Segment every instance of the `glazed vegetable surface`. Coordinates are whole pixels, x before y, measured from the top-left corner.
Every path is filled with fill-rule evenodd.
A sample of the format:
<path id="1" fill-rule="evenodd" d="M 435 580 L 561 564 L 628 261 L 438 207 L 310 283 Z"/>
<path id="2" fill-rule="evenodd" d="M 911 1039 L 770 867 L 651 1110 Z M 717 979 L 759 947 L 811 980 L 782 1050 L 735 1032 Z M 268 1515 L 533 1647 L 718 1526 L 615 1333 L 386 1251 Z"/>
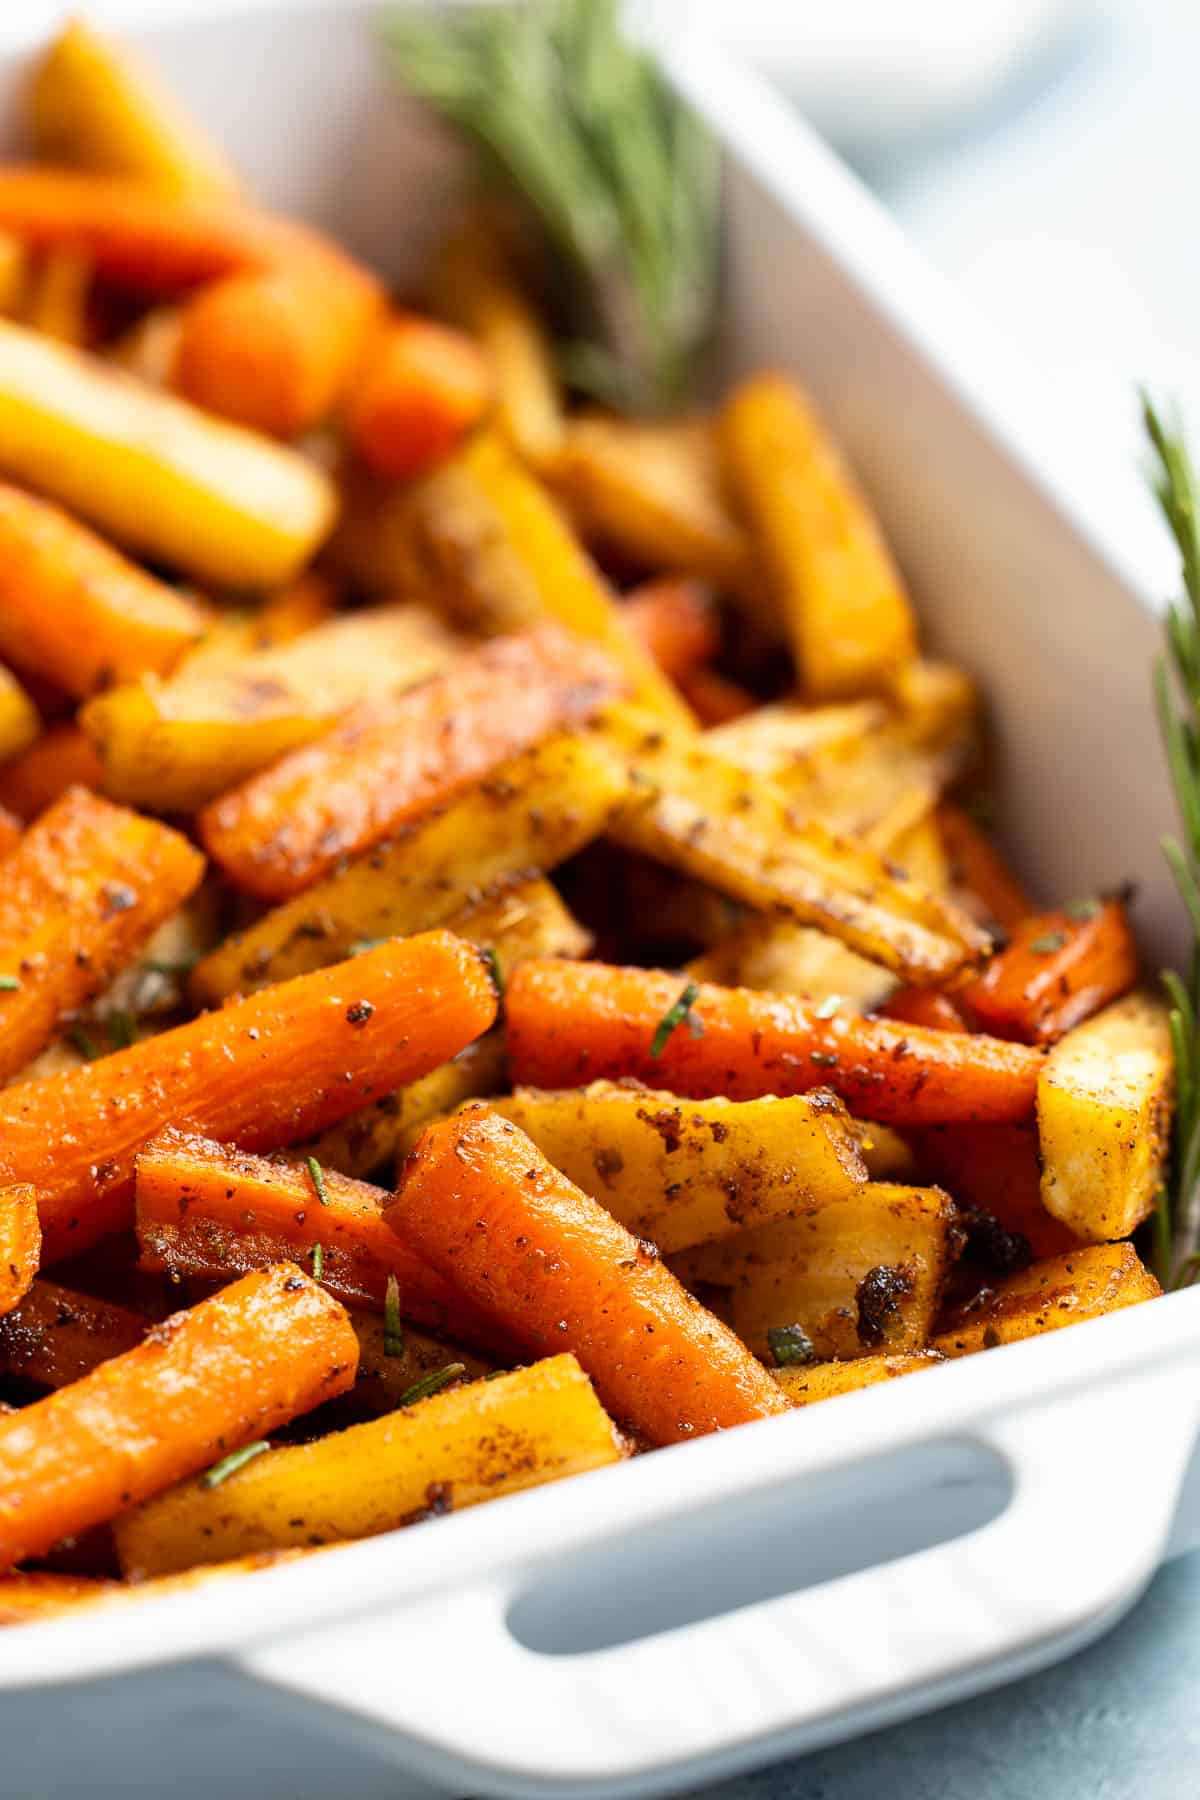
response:
<path id="1" fill-rule="evenodd" d="M 581 1474 L 619 1496 L 627 1458 L 780 1417 L 1154 1298 L 1144 1235 L 1172 1176 L 1195 1211 L 1195 998 L 1177 984 L 1165 1006 L 1146 981 L 1129 894 L 1036 892 L 979 823 L 993 758 L 971 674 L 922 654 L 920 613 L 869 492 L 813 392 L 783 370 L 755 370 L 705 402 L 696 374 L 713 314 L 717 214 L 713 149 L 601 0 L 395 24 L 389 67 L 488 151 L 492 181 L 447 211 L 422 273 L 399 294 L 328 233 L 260 206 L 227 156 L 134 56 L 82 22 L 65 27 L 31 70 L 25 101 L 33 162 L 0 164 L 0 1623 L 44 1620 L 257 1569 Z M 1176 619 L 1178 672 L 1195 686 L 1196 646 Z M 1188 723 L 1172 739 L 1178 773 L 1195 761 Z"/>

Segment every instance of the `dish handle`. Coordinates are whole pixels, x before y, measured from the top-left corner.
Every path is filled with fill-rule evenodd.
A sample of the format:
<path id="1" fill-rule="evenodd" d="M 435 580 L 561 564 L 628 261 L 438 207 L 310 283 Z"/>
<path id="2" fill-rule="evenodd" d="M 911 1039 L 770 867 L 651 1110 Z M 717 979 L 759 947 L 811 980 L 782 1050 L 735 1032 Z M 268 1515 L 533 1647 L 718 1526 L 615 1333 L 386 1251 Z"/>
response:
<path id="1" fill-rule="evenodd" d="M 1135 1600 L 1160 1560 L 1196 1434 L 1200 1396 L 1191 1359 L 1005 1415 L 971 1429 L 970 1442 L 1002 1459 L 1011 1477 L 1011 1499 L 983 1528 L 907 1556 L 615 1647 L 564 1655 L 539 1654 L 516 1639 L 509 1625 L 514 1600 L 547 1570 L 535 1562 L 390 1610 L 247 1652 L 242 1665 L 257 1678 L 385 1729 L 390 1749 L 430 1777 L 496 1795 L 647 1794 L 681 1784 L 700 1761 L 707 1780 L 772 1754 L 808 1750 L 931 1708 L 1049 1664 L 1099 1636 Z M 803 1529 L 802 1476 L 794 1527 Z"/>

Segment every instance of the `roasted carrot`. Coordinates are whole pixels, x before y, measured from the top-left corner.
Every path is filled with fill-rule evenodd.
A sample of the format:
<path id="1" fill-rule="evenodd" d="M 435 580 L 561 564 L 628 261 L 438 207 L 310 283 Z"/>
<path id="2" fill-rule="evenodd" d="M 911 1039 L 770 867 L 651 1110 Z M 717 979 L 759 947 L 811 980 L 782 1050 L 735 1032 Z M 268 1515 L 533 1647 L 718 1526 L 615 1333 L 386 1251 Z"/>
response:
<path id="1" fill-rule="evenodd" d="M 954 887 L 975 903 L 975 909 L 982 922 L 992 922 L 1010 931 L 1034 912 L 1033 903 L 992 842 L 965 811 L 946 803 L 938 811 L 938 823 Z"/>
<path id="2" fill-rule="evenodd" d="M 263 210 L 233 196 L 176 195 L 165 205 L 161 193 L 137 178 L 10 162 L 0 167 L 0 231 L 10 232 L 38 253 L 70 248 L 88 254 L 100 279 L 142 295 L 161 298 L 182 295 L 234 273 L 309 262 L 358 269 L 352 259 L 323 234 L 296 221 Z"/>
<path id="3" fill-rule="evenodd" d="M 643 583 L 626 596 L 621 614 L 664 674 L 676 681 L 713 659 L 719 647 L 718 618 L 702 584 L 689 578 L 668 576 Z"/>
<path id="4" fill-rule="evenodd" d="M 709 666 L 701 666 L 690 671 L 681 678 L 680 687 L 688 704 L 703 728 L 708 728 L 729 723 L 756 710 L 758 702 L 750 692 Z"/>
<path id="5" fill-rule="evenodd" d="M 0 1314 L 8 1314 L 29 1290 L 38 1268 L 41 1239 L 35 1190 L 27 1185 L 6 1185 L 0 1188 Z"/>
<path id="6" fill-rule="evenodd" d="M 135 1193 L 137 1230 L 144 1268 L 220 1281 L 286 1259 L 309 1265 L 319 1243 L 324 1286 L 346 1303 L 383 1310 L 389 1277 L 396 1278 L 400 1310 L 405 1316 L 434 1329 L 465 1333 L 477 1343 L 495 1335 L 474 1307 L 385 1224 L 382 1211 L 390 1196 L 383 1190 L 304 1159 L 267 1159 L 188 1133 L 168 1131 L 149 1142 L 136 1158 Z"/>
<path id="7" fill-rule="evenodd" d="M 406 694 L 361 705 L 322 740 L 293 752 L 204 808 L 199 817 L 201 840 L 237 884 L 263 899 L 286 900 L 329 872 L 342 857 L 367 848 L 483 779 L 496 766 L 564 726 L 585 719 L 620 686 L 621 677 L 604 653 L 555 627 L 550 626 L 484 646 L 443 675 Z"/>
<path id="8" fill-rule="evenodd" d="M 165 673 L 204 632 L 207 616 L 201 607 L 133 563 L 54 504 L 0 482 L 0 655 L 17 665 L 46 676 L 75 697 L 85 697 L 101 686 L 146 672 Z"/>
<path id="9" fill-rule="evenodd" d="M 506 992 L 506 1023 L 513 1082 L 547 1088 L 578 1086 L 598 1078 L 633 1077 L 686 1096 L 743 1099 L 829 1087 L 861 1116 L 901 1125 L 962 1121 L 1017 1121 L 1032 1113 L 1042 1053 L 984 1036 L 959 1035 L 828 1010 L 791 996 L 695 983 L 658 971 L 546 959 L 526 961 L 513 972 Z"/>
<path id="10" fill-rule="evenodd" d="M 446 932 L 432 932 L 405 940 L 394 940 L 350 960 L 272 988 L 84 1066 L 0 1092 L 0 1179 L 37 1186 L 46 1263 L 71 1254 L 132 1223 L 133 1160 L 137 1151 L 168 1124 L 181 1123 L 252 1150 L 271 1149 L 308 1138 L 380 1094 L 392 1091 L 444 1062 L 489 1027 L 496 1015 L 495 988 L 478 952 Z"/>
<path id="11" fill-rule="evenodd" d="M 259 273 L 235 274 L 203 291 L 184 307 L 174 367 L 175 384 L 192 402 L 231 420 L 279 437 L 292 437 L 325 419 L 339 398 L 363 352 L 382 301 L 374 280 L 350 264 L 308 259 Z"/>
<path id="12" fill-rule="evenodd" d="M 204 860 L 183 836 L 164 825 L 79 788 L 69 790 L 28 829 L 6 861 L 0 891 L 0 1080 L 13 1074 L 33 1058 L 65 1019 L 104 988 L 164 920 L 177 910 L 202 879 Z"/>
<path id="13" fill-rule="evenodd" d="M 368 466 L 378 473 L 395 478 L 413 477 L 443 459 L 480 422 L 490 403 L 492 382 L 487 363 L 476 344 L 461 331 L 414 314 L 393 314 L 368 344 L 363 367 L 352 384 L 344 407 L 348 438 Z"/>
<path id="14" fill-rule="evenodd" d="M 151 1329 L 141 1344 L 0 1423 L 0 1563 L 7 1567 L 97 1523 L 209 1465 L 353 1385 L 358 1355 L 358 1343 L 343 1307 L 290 1262 L 246 1276 L 219 1294 Z"/>
<path id="15" fill-rule="evenodd" d="M 102 783 L 103 769 L 96 749 L 79 726 L 72 721 L 52 726 L 27 749 L 0 766 L 0 803 L 26 822 L 33 820 L 69 788 L 75 786 L 98 790 Z"/>
<path id="16" fill-rule="evenodd" d="M 399 1233 L 537 1355 L 571 1349 L 592 1379 L 606 1409 L 654 1443 L 666 1443 L 785 1411 L 787 1405 L 764 1368 L 725 1327 L 685 1290 L 648 1245 L 635 1237 L 549 1163 L 519 1127 L 477 1102 L 423 1133 L 406 1161 L 396 1199 L 385 1215 Z"/>
<path id="17" fill-rule="evenodd" d="M 1018 1125 L 974 1124 L 937 1126 L 906 1134 L 922 1175 L 946 1187 L 963 1208 L 995 1220 L 1004 1231 L 1026 1239 L 1035 1258 L 1053 1257 L 1076 1246 L 1080 1240 L 1046 1210 L 1041 1197 L 1041 1177 L 1036 1126 L 1032 1121 Z"/>
<path id="18" fill-rule="evenodd" d="M 880 1009 L 881 1015 L 890 1019 L 931 1029 L 960 1033 L 968 1031 L 969 1027 L 959 1007 L 949 995 L 930 988 L 903 987 L 891 996 Z"/>
<path id="19" fill-rule="evenodd" d="M 1029 1043 L 1049 1044 L 1130 989 L 1138 978 L 1137 950 L 1121 902 L 1085 900 L 1072 907 L 1027 918 L 1014 930 L 1011 941 L 957 996 L 982 1029 L 998 1037 Z"/>
<path id="20" fill-rule="evenodd" d="M 55 1390 L 82 1378 L 100 1363 L 129 1350 L 141 1341 L 151 1321 L 130 1308 L 39 1278 L 34 1281 L 16 1306 L 0 1322 L 0 1370 Z"/>

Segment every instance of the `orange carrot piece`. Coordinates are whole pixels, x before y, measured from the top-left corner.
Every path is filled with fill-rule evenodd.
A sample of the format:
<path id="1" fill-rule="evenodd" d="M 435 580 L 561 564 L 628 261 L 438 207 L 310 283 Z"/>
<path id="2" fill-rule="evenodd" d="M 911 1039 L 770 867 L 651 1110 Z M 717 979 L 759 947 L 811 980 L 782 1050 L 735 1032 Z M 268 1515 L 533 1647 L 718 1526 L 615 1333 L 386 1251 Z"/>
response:
<path id="1" fill-rule="evenodd" d="M 22 830 L 22 820 L 0 801 L 0 859 L 7 857 L 20 841 Z"/>
<path id="2" fill-rule="evenodd" d="M 0 1566 L 45 1552 L 62 1537 L 79 1533 L 217 1461 L 353 1385 L 359 1348 L 345 1310 L 317 1284 L 288 1262 L 244 1277 L 215 1296 L 151 1329 L 141 1344 L 0 1423 Z"/>
<path id="3" fill-rule="evenodd" d="M 676 681 L 714 658 L 719 648 L 718 619 L 701 583 L 685 577 L 667 576 L 641 584 L 626 596 L 622 606 L 622 616 L 665 675 Z"/>
<path id="4" fill-rule="evenodd" d="M 679 685 L 689 706 L 703 727 L 708 728 L 727 723 L 755 710 L 759 703 L 749 691 L 706 665 L 685 673 Z"/>
<path id="5" fill-rule="evenodd" d="M 219 415 L 274 436 L 293 437 L 329 416 L 362 356 L 382 299 L 374 280 L 351 265 L 307 260 L 265 271 L 232 275 L 199 293 L 183 310 L 174 371 L 175 386 L 191 401 Z"/>
<path id="6" fill-rule="evenodd" d="M 571 1349 L 591 1377 L 606 1409 L 654 1443 L 669 1443 L 788 1410 L 779 1389 L 744 1345 L 688 1293 L 648 1247 L 551 1165 L 521 1129 L 478 1102 L 426 1130 L 406 1160 L 397 1197 L 385 1216 L 398 1232 L 537 1355 Z"/>
<path id="7" fill-rule="evenodd" d="M 38 1270 L 41 1241 L 35 1190 L 27 1185 L 7 1185 L 0 1188 L 0 1314 L 9 1314 L 28 1291 Z"/>
<path id="8" fill-rule="evenodd" d="M 0 1370 L 55 1390 L 79 1379 L 101 1363 L 130 1349 L 141 1341 L 151 1321 L 128 1307 L 37 1278 L 20 1301 L 0 1322 Z"/>
<path id="9" fill-rule="evenodd" d="M 10 809 L 20 820 L 31 821 L 73 785 L 99 791 L 103 780 L 103 768 L 94 746 L 77 724 L 72 721 L 52 726 L 26 750 L 0 766 L 0 805 Z"/>
<path id="10" fill-rule="evenodd" d="M 29 1063 L 68 1017 L 107 986 L 159 926 L 195 890 L 203 874 L 204 859 L 181 834 L 154 820 L 79 788 L 69 790 L 26 830 L 17 848 L 6 858 L 0 892 L 0 1081 Z"/>
<path id="11" fill-rule="evenodd" d="M 38 1570 L 14 1572 L 0 1577 L 0 1627 L 23 1625 L 61 1616 L 102 1599 L 128 1594 L 132 1597 L 134 1590 L 115 1581 L 87 1575 L 75 1575 Z"/>
<path id="12" fill-rule="evenodd" d="M 1138 976 L 1137 951 L 1123 906 L 1119 901 L 1085 902 L 1078 908 L 1054 911 L 1027 918 L 1015 929 L 1009 946 L 990 960 L 979 976 L 961 990 L 959 997 L 981 1028 L 997 1037 L 1047 1045 L 1132 988 Z"/>
<path id="13" fill-rule="evenodd" d="M 0 230 L 13 233 L 38 253 L 71 248 L 89 256 L 100 279 L 151 297 L 172 297 L 241 271 L 266 269 L 283 262 L 317 261 L 355 267 L 330 239 L 297 222 L 268 213 L 237 199 L 176 194 L 165 204 L 161 193 L 138 179 L 28 164 L 0 165 Z"/>
<path id="14" fill-rule="evenodd" d="M 1046 1211 L 1041 1199 L 1041 1179 L 1036 1127 L 1032 1122 L 1018 1125 L 978 1124 L 937 1126 L 906 1134 L 922 1175 L 946 1189 L 959 1204 L 994 1216 L 1007 1231 L 1019 1233 L 1028 1239 L 1035 1260 L 1055 1256 L 1080 1245 L 1073 1233 Z"/>
<path id="15" fill-rule="evenodd" d="M 1011 931 L 1034 911 L 1033 903 L 989 838 L 962 808 L 947 804 L 938 810 L 938 824 L 950 870 L 952 885 L 974 899 L 980 919 Z"/>
<path id="16" fill-rule="evenodd" d="M 382 1211 L 390 1196 L 383 1190 L 318 1165 L 315 1175 L 304 1160 L 266 1159 L 190 1134 L 168 1131 L 153 1139 L 136 1157 L 136 1223 L 143 1268 L 188 1277 L 221 1280 L 286 1259 L 308 1265 L 316 1245 L 322 1246 L 322 1283 L 345 1303 L 383 1311 L 389 1275 L 397 1279 L 401 1313 L 416 1323 L 480 1342 L 496 1336 L 474 1307 L 385 1223 Z"/>
<path id="17" fill-rule="evenodd" d="M 584 720 L 621 686 L 621 676 L 603 652 L 552 625 L 524 635 L 495 640 L 457 662 L 447 673 L 401 695 L 364 703 L 319 741 L 295 751 L 206 806 L 199 815 L 200 836 L 214 858 L 238 884 L 262 899 L 286 900 L 329 872 L 343 856 L 364 850 L 485 778 L 496 766 L 564 726 Z"/>
<path id="18" fill-rule="evenodd" d="M 578 1086 L 599 1078 L 633 1077 L 684 1096 L 744 1099 L 830 1088 L 858 1115 L 901 1126 L 967 1120 L 1016 1121 L 1031 1115 L 1043 1055 L 1040 1051 L 982 1036 L 959 1035 L 843 1013 L 823 1016 L 825 1009 L 795 997 L 701 983 L 685 1018 L 668 1030 L 685 988 L 681 977 L 656 971 L 544 959 L 522 963 L 509 977 L 505 1009 L 510 1068 L 514 1084 L 551 1088 Z"/>
<path id="19" fill-rule="evenodd" d="M 487 361 L 471 338 L 452 327 L 412 314 L 393 314 L 369 344 L 363 368 L 352 385 L 345 405 L 345 422 L 349 439 L 367 465 L 377 473 L 394 478 L 411 478 L 444 459 L 480 423 L 492 399 L 492 381 Z"/>
<path id="20" fill-rule="evenodd" d="M 934 989 L 905 987 L 898 990 L 880 1009 L 881 1016 L 904 1023 L 918 1025 L 925 1028 L 960 1033 L 968 1032 L 969 1027 L 961 1011 L 951 997 Z"/>
<path id="21" fill-rule="evenodd" d="M 479 952 L 443 930 L 386 944 L 342 963 L 273 987 L 82 1067 L 0 1092 L 0 1179 L 37 1186 L 46 1264 L 72 1254 L 133 1223 L 133 1159 L 140 1148 L 168 1124 L 184 1124 L 252 1150 L 267 1150 L 302 1141 L 382 1095 L 413 1081 L 456 1054 L 493 1024 L 497 1008 L 494 986 Z"/>
<path id="22" fill-rule="evenodd" d="M 22 668 L 31 668 L 79 699 L 112 682 L 131 679 L 144 672 L 165 673 L 206 629 L 205 610 L 131 561 L 59 507 L 6 483 L 0 483 L 0 655 Z"/>

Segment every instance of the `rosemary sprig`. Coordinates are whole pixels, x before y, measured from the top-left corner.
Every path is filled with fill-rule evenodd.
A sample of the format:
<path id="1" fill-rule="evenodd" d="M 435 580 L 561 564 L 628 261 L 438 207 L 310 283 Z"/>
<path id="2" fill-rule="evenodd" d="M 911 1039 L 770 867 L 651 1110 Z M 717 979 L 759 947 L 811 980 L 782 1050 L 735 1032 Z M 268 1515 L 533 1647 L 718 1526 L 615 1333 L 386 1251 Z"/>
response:
<path id="1" fill-rule="evenodd" d="M 1166 651 L 1157 661 L 1154 673 L 1155 701 L 1184 838 L 1164 839 L 1163 851 L 1191 920 L 1194 942 L 1187 980 L 1172 971 L 1162 976 L 1170 1007 L 1169 1022 L 1176 1077 L 1176 1107 L 1171 1179 L 1159 1198 L 1153 1230 L 1156 1263 L 1163 1286 L 1190 1285 L 1200 1269 L 1200 490 L 1181 426 L 1176 420 L 1168 430 L 1147 396 L 1142 396 L 1143 420 L 1153 453 L 1150 481 L 1181 558 L 1184 598 L 1171 603 L 1167 614 Z"/>
<path id="2" fill-rule="evenodd" d="M 511 4 L 393 11 L 383 26 L 386 48 L 398 82 L 441 114 L 474 146 L 484 174 L 529 214 L 557 264 L 554 292 L 566 301 L 564 367 L 573 384 L 627 410 L 669 408 L 686 401 L 710 338 L 716 298 L 719 161 L 712 137 L 666 81 L 650 55 L 626 41 L 619 28 L 617 0 L 511 0 Z"/>
<path id="3" fill-rule="evenodd" d="M 686 1023 L 692 1036 L 702 1036 L 704 1032 L 703 1022 L 692 1014 L 692 1009 L 700 993 L 699 985 L 693 980 L 689 980 L 658 1023 L 652 1038 L 649 1054 L 651 1058 L 657 1060 L 662 1056 L 674 1032 Z"/>

